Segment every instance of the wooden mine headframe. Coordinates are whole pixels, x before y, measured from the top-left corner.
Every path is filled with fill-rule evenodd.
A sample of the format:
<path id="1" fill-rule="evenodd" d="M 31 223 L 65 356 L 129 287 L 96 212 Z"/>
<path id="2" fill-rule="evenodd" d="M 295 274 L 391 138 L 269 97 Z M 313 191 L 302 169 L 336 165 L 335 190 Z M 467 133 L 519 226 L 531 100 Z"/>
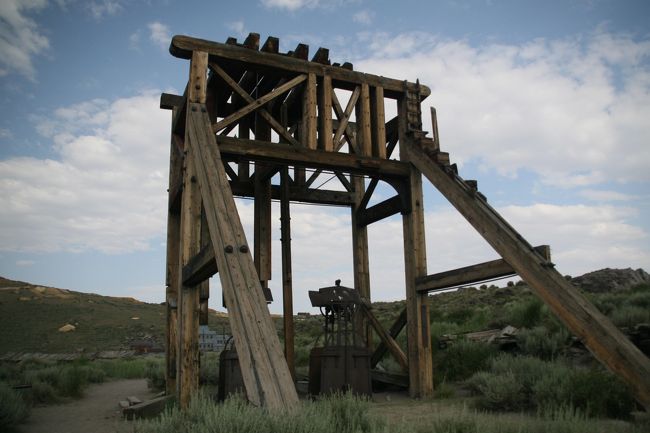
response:
<path id="1" fill-rule="evenodd" d="M 374 366 L 388 350 L 408 373 L 411 396 L 429 397 L 434 390 L 427 296 L 432 290 L 518 273 L 596 357 L 629 384 L 644 407 L 650 408 L 650 361 L 553 267 L 547 248 L 530 246 L 487 202 L 473 181 L 463 181 L 440 148 L 434 110 L 432 139 L 422 132 L 420 102 L 431 93 L 427 86 L 353 71 L 351 64 L 330 64 L 328 49 L 320 48 L 309 61 L 307 45 L 299 44 L 294 51 L 279 54 L 279 40 L 270 36 L 260 48 L 258 34 L 251 33 L 241 45 L 232 37 L 224 44 L 175 35 L 169 50 L 174 56 L 190 60 L 189 80 L 183 96 L 162 94 L 161 108 L 172 110 L 167 251 L 167 391 L 176 394 L 184 408 L 198 385 L 198 322 L 207 321 L 208 279 L 218 271 L 249 401 L 272 408 L 289 408 L 298 402 L 293 380 L 293 321 L 289 203 L 293 201 L 344 206 L 351 208 L 354 286 L 367 301 L 370 297 L 367 225 L 395 214 L 402 214 L 405 264 L 406 308 L 389 330 L 383 329 L 369 308 L 363 308 L 366 326 L 375 330 L 382 341 L 371 358 Z M 427 276 L 423 210 L 422 175 L 431 182 L 490 244 L 503 259 Z M 271 199 L 281 200 L 282 274 L 285 343 L 284 355 L 263 296 L 271 278 Z M 250 252 L 233 196 L 254 198 L 254 249 Z M 332 172 L 346 190 L 324 190 L 312 186 L 322 172 Z M 389 184 L 397 191 L 393 197 L 369 207 L 370 200 L 380 180 Z M 407 330 L 407 354 L 394 340 L 405 326 Z M 388 100 L 396 101 L 397 115 L 387 120 L 385 108 Z M 400 161 L 390 159 L 399 145 Z M 339 99 L 343 90 L 350 96 L 347 102 Z"/>

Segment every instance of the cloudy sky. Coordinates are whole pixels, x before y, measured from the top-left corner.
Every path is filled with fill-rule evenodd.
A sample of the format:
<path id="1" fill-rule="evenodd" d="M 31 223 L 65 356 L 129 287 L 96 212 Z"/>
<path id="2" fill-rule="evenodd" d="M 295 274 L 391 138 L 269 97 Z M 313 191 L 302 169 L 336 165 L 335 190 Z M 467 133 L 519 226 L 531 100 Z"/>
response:
<path id="1" fill-rule="evenodd" d="M 490 202 L 533 244 L 550 244 L 557 268 L 564 274 L 576 275 L 604 267 L 650 267 L 650 3 L 645 1 L 593 0 L 536 1 L 476 0 L 409 1 L 329 0 L 262 0 L 230 2 L 202 2 L 171 0 L 0 0 L 0 276 L 88 292 L 160 302 L 164 300 L 165 226 L 170 114 L 158 108 L 161 91 L 181 93 L 187 79 L 188 63 L 167 53 L 172 34 L 183 34 L 223 42 L 229 35 L 242 39 L 251 31 L 280 38 L 280 51 L 287 52 L 303 41 L 314 51 L 320 46 L 329 48 L 332 62 L 354 62 L 355 69 L 400 79 L 419 79 L 433 90 L 423 109 L 437 107 L 443 151 L 448 151 L 465 179 L 475 179 Z M 308 310 L 307 290 L 331 284 L 337 277 L 352 286 L 350 216 L 348 209 L 292 205 L 295 310 Z M 433 273 L 498 257 L 428 183 L 424 186 L 429 273 Z M 374 301 L 404 298 L 401 219 L 397 216 L 370 226 L 371 283 Z M 274 204 L 274 277 L 270 285 L 277 300 L 270 309 L 280 312 L 279 208 Z M 252 203 L 238 201 L 245 227 L 252 227 Z M 212 308 L 220 308 L 219 283 L 213 278 Z"/>

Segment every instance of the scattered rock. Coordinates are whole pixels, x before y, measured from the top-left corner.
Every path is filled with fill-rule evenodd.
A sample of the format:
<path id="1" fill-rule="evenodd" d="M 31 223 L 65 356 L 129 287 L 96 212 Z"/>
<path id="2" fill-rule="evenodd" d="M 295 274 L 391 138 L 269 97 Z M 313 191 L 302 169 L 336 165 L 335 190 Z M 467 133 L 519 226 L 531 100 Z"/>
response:
<path id="1" fill-rule="evenodd" d="M 30 297 L 26 297 L 22 296 L 17 299 L 20 301 L 30 301 L 31 299 Z"/>
<path id="2" fill-rule="evenodd" d="M 57 330 L 60 332 L 66 333 L 69 332 L 77 330 L 75 329 L 77 328 L 73 325 L 71 324 L 67 324 L 65 325 L 64 325 Z"/>
<path id="3" fill-rule="evenodd" d="M 634 270 L 630 268 L 624 269 L 616 269 L 606 268 L 600 270 L 594 271 L 572 279 L 572 283 L 585 291 L 595 293 L 603 293 L 613 291 L 624 291 L 640 284 L 650 283 L 650 275 L 642 269 Z"/>

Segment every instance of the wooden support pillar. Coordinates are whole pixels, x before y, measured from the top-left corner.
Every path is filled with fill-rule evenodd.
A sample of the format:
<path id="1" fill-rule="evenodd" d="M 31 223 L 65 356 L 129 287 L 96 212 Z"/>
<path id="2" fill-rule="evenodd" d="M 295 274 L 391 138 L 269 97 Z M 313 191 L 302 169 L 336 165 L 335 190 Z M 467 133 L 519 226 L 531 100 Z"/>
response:
<path id="1" fill-rule="evenodd" d="M 367 226 L 360 224 L 358 220 L 359 216 L 360 204 L 363 199 L 365 191 L 364 177 L 359 175 L 353 175 L 352 180 L 353 192 L 355 199 L 355 204 L 351 207 L 352 223 L 353 268 L 354 278 L 354 288 L 359 292 L 360 296 L 369 303 L 371 302 L 369 267 L 368 236 Z M 369 347 L 372 341 L 371 336 L 371 330 L 367 320 L 364 316 L 360 315 L 357 322 L 359 331 L 367 346 Z"/>
<path id="2" fill-rule="evenodd" d="M 412 397 L 423 398 L 433 396 L 433 370 L 430 336 L 429 309 L 426 294 L 416 292 L 416 280 L 427 275 L 422 182 L 421 172 L 413 167 L 410 175 L 411 201 L 411 212 L 403 215 L 403 225 L 407 320 L 407 335 L 409 370 L 409 392 Z M 405 95 L 398 103 L 399 115 L 399 123 L 400 159 L 404 161 L 411 161 L 407 144 L 413 140 L 413 136 L 409 133 L 407 121 L 407 99 Z"/>
<path id="3" fill-rule="evenodd" d="M 176 380 L 178 321 L 177 309 L 178 303 L 178 291 L 181 265 L 179 261 L 180 225 L 180 213 L 176 210 L 172 210 L 171 202 L 176 199 L 173 187 L 181 182 L 183 160 L 177 144 L 177 137 L 172 136 L 170 153 L 169 198 L 167 229 L 166 277 L 166 352 L 165 373 L 166 395 L 173 395 L 176 391 Z M 178 109 L 172 110 L 175 116 Z"/>
<path id="4" fill-rule="evenodd" d="M 179 272 L 179 289 L 178 304 L 179 318 L 177 375 L 177 396 L 179 403 L 182 408 L 188 407 L 192 394 L 198 389 L 199 367 L 199 345 L 198 340 L 200 292 L 202 283 L 196 286 L 190 287 L 184 286 L 182 282 L 182 273 Z M 186 134 L 184 143 L 185 159 L 183 179 L 183 193 L 181 203 L 180 226 L 180 263 L 181 267 L 186 265 L 190 259 L 200 252 L 201 242 L 201 195 L 196 179 L 195 169 L 191 154 L 192 150 L 188 143 L 188 133 L 190 128 L 186 125 Z M 208 58 L 207 53 L 194 52 L 190 64 L 190 79 L 188 89 L 188 102 L 196 102 L 205 103 L 205 92 L 207 65 Z"/>
<path id="5" fill-rule="evenodd" d="M 370 106 L 372 125 L 372 156 L 384 159 L 386 158 L 386 141 L 385 118 L 384 96 L 383 87 L 375 87 L 371 89 L 370 102 Z"/>
<path id="6" fill-rule="evenodd" d="M 372 138 L 371 125 L 370 102 L 370 94 L 368 84 L 364 83 L 361 86 L 360 96 L 357 102 L 356 113 L 358 133 L 357 140 L 357 149 L 360 155 L 365 156 L 372 156 Z"/>
<path id="7" fill-rule="evenodd" d="M 316 114 L 317 104 L 316 77 L 314 73 L 309 73 L 305 85 L 303 94 L 302 107 L 301 144 L 308 149 L 316 149 L 317 145 L 317 129 Z"/>
<path id="8" fill-rule="evenodd" d="M 333 130 L 332 121 L 332 83 L 330 75 L 325 75 L 319 84 L 318 91 L 318 118 L 319 122 L 318 139 L 318 148 L 325 151 L 333 151 L 334 149 L 332 130 Z"/>
<path id="9" fill-rule="evenodd" d="M 205 280 L 199 284 L 199 303 L 200 301 L 199 310 L 200 311 L 199 318 L 199 325 L 208 325 L 208 320 L 209 298 L 210 293 L 209 280 Z M 210 246 L 210 237 L 205 212 L 202 206 L 201 213 L 201 229 L 200 240 L 201 250 Z"/>
<path id="10" fill-rule="evenodd" d="M 293 302 L 292 287 L 291 239 L 290 214 L 290 202 L 289 193 L 290 181 L 288 167 L 281 168 L 281 205 L 280 209 L 281 229 L 282 261 L 282 274 L 283 308 L 284 352 L 287 363 L 293 379 L 295 382 L 294 335 Z"/>
<path id="11" fill-rule="evenodd" d="M 271 218 L 271 179 L 265 178 L 264 174 L 268 165 L 261 163 L 255 163 L 254 190 L 254 261 L 264 293 L 268 292 L 268 283 L 271 278 L 271 271 L 272 267 L 271 258 L 271 241 L 272 237 L 271 228 L 272 223 Z M 256 140 L 271 142 L 271 128 L 269 124 L 265 122 L 260 114 L 256 112 L 255 129 Z"/>

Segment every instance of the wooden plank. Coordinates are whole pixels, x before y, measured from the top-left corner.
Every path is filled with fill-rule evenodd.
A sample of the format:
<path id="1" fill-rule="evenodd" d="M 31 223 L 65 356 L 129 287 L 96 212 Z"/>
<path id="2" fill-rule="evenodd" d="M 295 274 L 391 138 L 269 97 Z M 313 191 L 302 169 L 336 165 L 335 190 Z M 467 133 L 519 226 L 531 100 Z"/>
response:
<path id="1" fill-rule="evenodd" d="M 463 286 L 483 281 L 509 276 L 516 275 L 516 271 L 504 259 L 499 259 L 439 273 L 416 279 L 416 291 L 429 293 L 433 291 L 442 290 L 454 287 Z M 550 248 L 546 245 L 534 247 L 546 261 L 550 261 Z"/>
<path id="2" fill-rule="evenodd" d="M 202 247 L 199 253 L 193 256 L 183 268 L 182 273 L 183 285 L 190 286 L 196 285 L 210 278 L 218 272 L 218 268 L 214 256 L 214 252 L 211 244 Z"/>
<path id="3" fill-rule="evenodd" d="M 318 118 L 319 122 L 318 139 L 319 144 L 318 148 L 325 151 L 333 151 L 333 143 L 332 100 L 332 86 L 331 77 L 326 75 L 319 84 L 318 105 Z"/>
<path id="4" fill-rule="evenodd" d="M 298 202 L 316 204 L 340 206 L 350 206 L 354 201 L 352 194 L 346 191 L 325 190 L 319 189 L 306 188 L 299 186 L 292 186 L 290 189 L 290 198 L 292 202 Z M 234 182 L 230 182 L 231 188 L 235 196 L 250 198 L 254 198 L 254 188 L 251 183 Z M 276 185 L 271 185 L 271 192 L 272 199 L 276 200 L 280 200 L 280 186 Z"/>
<path id="5" fill-rule="evenodd" d="M 397 317 L 394 322 L 389 329 L 388 333 L 392 339 L 396 339 L 399 334 L 406 325 L 407 321 L 407 310 L 408 309 L 404 308 Z M 371 368 L 375 368 L 378 363 L 380 362 L 384 355 L 388 352 L 388 348 L 386 344 L 382 341 L 376 348 L 371 357 Z"/>
<path id="6" fill-rule="evenodd" d="M 430 107 L 431 116 L 432 124 L 432 133 L 433 137 L 432 137 L 434 144 L 433 151 L 439 151 L 440 149 L 439 129 L 438 128 L 437 115 L 436 110 L 434 107 Z"/>
<path id="7" fill-rule="evenodd" d="M 189 102 L 206 103 L 207 75 L 208 53 L 201 51 L 193 51 L 190 64 L 190 84 L 188 88 L 188 98 Z"/>
<path id="8" fill-rule="evenodd" d="M 399 364 L 403 371 L 408 371 L 408 361 L 406 356 L 399 345 L 391 335 L 384 328 L 366 303 L 363 303 L 361 309 L 371 325 L 375 330 L 381 341 Z"/>
<path id="9" fill-rule="evenodd" d="M 256 161 L 253 179 L 254 183 L 254 261 L 264 293 L 269 293 L 267 301 L 271 300 L 269 285 L 272 275 L 272 219 L 271 196 L 271 179 L 266 174 L 270 168 L 266 164 Z M 267 142 L 271 142 L 271 129 L 270 125 L 262 120 L 261 112 L 256 112 L 255 129 L 255 139 Z"/>
<path id="10" fill-rule="evenodd" d="M 405 87 L 404 81 L 354 71 L 334 66 L 329 66 L 296 58 L 255 51 L 216 42 L 199 39 L 181 35 L 177 35 L 172 38 L 170 53 L 176 57 L 189 59 L 193 50 L 207 51 L 211 56 L 235 61 L 248 63 L 254 66 L 264 67 L 274 69 L 280 69 L 296 73 L 314 73 L 319 76 L 328 75 L 338 82 L 338 86 L 349 90 L 362 83 L 366 83 L 370 85 L 383 87 L 386 97 L 397 99 L 403 94 Z M 430 88 L 409 81 L 406 86 L 409 90 L 415 92 L 419 89 L 423 98 L 430 95 Z"/>
<path id="11" fill-rule="evenodd" d="M 284 167 L 281 171 L 281 200 L 280 205 L 282 264 L 283 315 L 284 351 L 285 357 L 290 371 L 294 380 L 296 376 L 295 369 L 295 363 L 294 346 L 295 342 L 294 331 L 292 281 L 291 234 L 290 213 L 290 181 L 288 167 Z"/>
<path id="12" fill-rule="evenodd" d="M 316 111 L 317 107 L 316 84 L 316 75 L 313 73 L 309 73 L 303 90 L 302 107 L 301 139 L 302 145 L 309 149 L 317 149 L 317 124 Z"/>
<path id="13" fill-rule="evenodd" d="M 368 84 L 365 83 L 360 86 L 360 93 L 356 108 L 356 115 L 358 132 L 357 139 L 357 151 L 360 155 L 367 156 L 372 156 L 372 140 L 371 125 L 370 102 L 370 93 Z"/>
<path id="14" fill-rule="evenodd" d="M 296 86 L 307 79 L 307 75 L 301 75 L 276 88 L 272 91 L 255 100 L 244 107 L 213 125 L 213 131 L 218 132 L 233 123 L 250 113 L 260 108 L 265 104 Z"/>
<path id="15" fill-rule="evenodd" d="M 216 138 L 211 130 L 207 110 L 201 105 L 193 103 L 189 115 L 191 122 L 190 134 L 191 154 L 197 169 L 197 175 L 205 207 L 212 243 L 220 271 L 219 275 L 229 315 L 231 329 L 237 342 L 237 352 L 248 399 L 255 405 L 263 405 L 272 410 L 286 410 L 298 406 L 298 397 L 267 307 L 251 254 L 219 154 Z"/>
<path id="16" fill-rule="evenodd" d="M 262 161 L 282 165 L 298 166 L 308 168 L 320 168 L 328 170 L 335 170 L 348 172 L 356 174 L 365 174 L 379 177 L 384 176 L 391 177 L 407 177 L 410 172 L 409 166 L 403 162 L 390 160 L 383 160 L 355 155 L 333 152 L 327 152 L 291 146 L 285 144 L 264 142 L 255 140 L 242 140 L 232 137 L 223 137 L 219 136 L 221 150 L 227 160 L 234 161 L 240 158 L 256 161 Z"/>
<path id="17" fill-rule="evenodd" d="M 375 87 L 371 89 L 371 102 L 370 106 L 371 110 L 372 126 L 372 155 L 376 157 L 386 159 L 386 139 L 384 93 L 382 87 Z"/>
<path id="18" fill-rule="evenodd" d="M 363 176 L 352 176 L 351 182 L 353 191 L 355 198 L 355 202 L 351 209 L 352 236 L 354 284 L 354 287 L 362 298 L 370 304 L 371 301 L 369 266 L 368 236 L 367 227 L 359 224 L 357 220 L 358 216 L 358 206 L 362 199 L 365 191 L 365 184 Z M 366 320 L 361 316 L 357 318 L 357 330 L 363 337 L 368 348 L 372 341 L 370 329 Z"/>
<path id="19" fill-rule="evenodd" d="M 356 223 L 363 227 L 391 216 L 402 211 L 403 209 L 403 204 L 402 200 L 399 196 L 395 196 L 376 204 L 369 208 L 365 209 L 359 209 Z"/>
<path id="20" fill-rule="evenodd" d="M 175 108 L 181 108 L 185 101 L 184 97 L 180 95 L 171 94 L 162 92 L 160 99 L 160 103 L 159 107 L 162 109 L 172 110 Z"/>
<path id="21" fill-rule="evenodd" d="M 181 183 L 182 169 L 182 160 L 177 148 L 176 138 L 172 135 L 170 150 L 170 162 L 169 179 L 170 189 L 168 209 L 166 259 L 166 331 L 165 338 L 166 344 L 165 381 L 166 392 L 170 395 L 176 393 L 176 371 L 178 347 L 178 318 L 177 311 L 179 286 L 180 256 L 180 212 L 171 210 L 173 200 L 180 202 L 180 194 L 176 195 L 171 192 L 173 185 Z"/>
<path id="22" fill-rule="evenodd" d="M 430 339 L 429 308 L 426 294 L 418 293 L 416 289 L 416 279 L 427 275 L 426 266 L 426 249 L 424 229 L 424 217 L 422 183 L 421 173 L 413 168 L 410 177 L 411 196 L 410 201 L 411 212 L 402 215 L 403 226 L 405 269 L 406 303 L 408 320 L 407 325 L 407 338 L 409 369 L 409 392 L 412 397 L 423 398 L 433 396 L 433 366 Z M 407 98 L 403 97 L 398 103 L 400 156 L 401 161 L 412 161 L 412 157 L 409 153 L 409 144 L 413 139 L 413 135 L 409 133 L 406 114 L 407 110 Z"/>
<path id="23" fill-rule="evenodd" d="M 199 290 L 199 326 L 204 325 L 208 325 L 208 317 L 210 289 L 209 282 L 206 278 L 198 284 Z M 201 251 L 205 248 L 211 247 L 211 243 L 204 209 L 202 207 L 201 212 L 201 222 L 200 241 Z"/>
<path id="24" fill-rule="evenodd" d="M 595 307 L 547 261 L 538 253 L 493 209 L 485 201 L 480 199 L 468 189 L 466 184 L 451 171 L 447 172 L 442 168 L 416 143 L 409 142 L 400 148 L 406 148 L 412 162 L 508 263 L 548 306 L 553 312 L 589 349 L 595 357 L 626 382 L 634 392 L 638 400 L 646 409 L 650 411 L 650 360 Z"/>

